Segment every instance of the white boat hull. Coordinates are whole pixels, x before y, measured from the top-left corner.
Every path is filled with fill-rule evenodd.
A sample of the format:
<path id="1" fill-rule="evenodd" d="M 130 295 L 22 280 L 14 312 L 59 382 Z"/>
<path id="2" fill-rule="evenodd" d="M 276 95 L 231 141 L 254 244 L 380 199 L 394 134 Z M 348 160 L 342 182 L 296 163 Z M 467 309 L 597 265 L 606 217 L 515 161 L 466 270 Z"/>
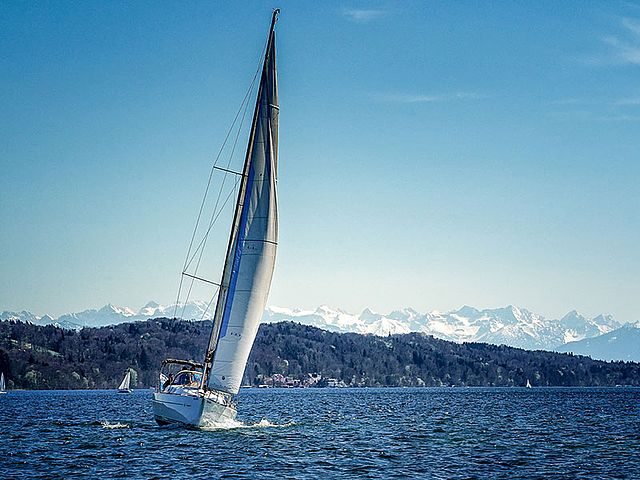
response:
<path id="1" fill-rule="evenodd" d="M 191 395 L 171 393 L 155 392 L 152 404 L 153 404 L 154 418 L 158 424 L 163 425 L 174 423 L 196 427 L 200 427 L 233 421 L 238 413 L 232 405 L 225 405 L 217 401 L 215 396 L 207 396 L 203 394 Z"/>

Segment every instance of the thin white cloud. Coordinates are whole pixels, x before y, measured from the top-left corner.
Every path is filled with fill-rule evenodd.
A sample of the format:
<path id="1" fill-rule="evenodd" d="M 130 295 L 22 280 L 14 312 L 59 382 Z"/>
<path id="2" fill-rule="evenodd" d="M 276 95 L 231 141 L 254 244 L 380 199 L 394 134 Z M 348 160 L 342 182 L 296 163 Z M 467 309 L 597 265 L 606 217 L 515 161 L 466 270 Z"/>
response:
<path id="1" fill-rule="evenodd" d="M 486 95 L 470 92 L 456 92 L 458 93 L 440 94 L 435 94 L 431 95 L 425 94 L 386 93 L 380 93 L 372 94 L 373 98 L 378 101 L 392 103 L 402 103 L 406 104 L 421 103 L 448 102 L 449 101 L 471 99 L 479 99 L 486 98 Z"/>
<path id="2" fill-rule="evenodd" d="M 611 47 L 612 55 L 611 59 L 613 63 L 620 64 L 625 64 L 640 65 L 640 41 L 634 44 L 626 40 L 622 40 L 617 37 L 608 37 L 603 40 Z"/>
<path id="3" fill-rule="evenodd" d="M 602 122 L 640 122 L 640 115 L 627 115 L 621 114 L 619 115 L 608 115 L 600 116 L 595 119 Z"/>
<path id="4" fill-rule="evenodd" d="M 616 100 L 613 104 L 616 106 L 640 106 L 640 96 L 636 96 L 636 97 L 623 98 Z"/>
<path id="5" fill-rule="evenodd" d="M 640 122 L 640 115 L 629 114 L 621 112 L 617 109 L 613 108 L 604 108 L 602 109 L 594 109 L 590 110 L 584 109 L 580 109 L 553 111 L 547 113 L 547 117 L 561 121 L 573 121 L 594 122 L 614 122 L 618 123 L 631 122 Z"/>
<path id="6" fill-rule="evenodd" d="M 591 98 L 564 98 L 553 100 L 548 102 L 549 105 L 560 106 L 593 106 L 603 108 L 629 107 L 640 106 L 640 96 L 636 95 L 634 96 L 620 97 L 616 99 L 598 98 L 593 97 Z"/>
<path id="7" fill-rule="evenodd" d="M 614 115 L 616 114 L 608 115 L 598 115 L 592 112 L 580 111 L 572 111 L 568 112 L 553 112 L 547 115 L 550 118 L 564 122 L 590 122 L 613 123 L 629 123 L 627 122 L 635 123 L 640 122 L 640 115 L 626 115 L 622 114 Z"/>
<path id="8" fill-rule="evenodd" d="M 369 9 L 342 9 L 342 14 L 352 21 L 359 23 L 367 23 L 376 20 L 385 16 L 387 12 L 383 10 Z"/>
<path id="9" fill-rule="evenodd" d="M 622 23 L 625 28 L 633 33 L 638 36 L 640 36 L 640 21 L 630 18 L 627 17 L 622 19 Z"/>
<path id="10" fill-rule="evenodd" d="M 565 111 L 553 111 L 546 113 L 547 117 L 555 120 L 564 121 L 585 121 L 594 120 L 594 116 L 592 112 L 587 110 L 567 110 Z"/>
<path id="11" fill-rule="evenodd" d="M 620 19 L 621 31 L 615 35 L 604 36 L 601 40 L 607 47 L 607 54 L 589 56 L 584 59 L 585 63 L 593 65 L 605 65 L 609 64 L 626 65 L 640 65 L 640 20 L 634 18 L 624 17 Z"/>
<path id="12" fill-rule="evenodd" d="M 554 105 L 577 105 L 585 103 L 584 99 L 580 98 L 564 98 L 562 99 L 558 99 L 550 101 L 549 104 Z"/>

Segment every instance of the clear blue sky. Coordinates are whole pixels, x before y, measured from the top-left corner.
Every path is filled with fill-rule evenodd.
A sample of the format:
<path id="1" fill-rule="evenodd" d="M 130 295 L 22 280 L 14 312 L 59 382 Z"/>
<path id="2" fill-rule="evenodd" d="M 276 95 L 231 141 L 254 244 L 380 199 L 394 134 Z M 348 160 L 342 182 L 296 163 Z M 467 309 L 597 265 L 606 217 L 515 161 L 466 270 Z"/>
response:
<path id="1" fill-rule="evenodd" d="M 446 310 L 468 304 L 483 308 L 515 304 L 554 318 L 574 308 L 587 315 L 610 313 L 623 322 L 640 318 L 640 2 L 549 2 L 356 2 L 352 3 L 266 2 L 214 4 L 210 2 L 3 2 L 0 6 L 0 178 L 0 308 L 56 314 L 112 303 L 137 308 L 150 300 L 173 302 L 184 257 L 210 166 L 256 69 L 273 6 L 283 9 L 277 29 L 281 111 L 279 188 L 281 239 L 270 304 L 306 308 L 328 303 L 354 312 L 368 306 L 383 312 L 410 305 L 419 310 Z M 217 263 L 210 262 L 206 274 L 216 276 Z"/>

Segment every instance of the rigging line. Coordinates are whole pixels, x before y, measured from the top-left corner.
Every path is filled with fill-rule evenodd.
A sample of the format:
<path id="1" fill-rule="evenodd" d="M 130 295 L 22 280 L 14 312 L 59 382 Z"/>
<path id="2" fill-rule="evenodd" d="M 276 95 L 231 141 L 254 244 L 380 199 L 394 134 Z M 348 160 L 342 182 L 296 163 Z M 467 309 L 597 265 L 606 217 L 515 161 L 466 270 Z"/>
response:
<path id="1" fill-rule="evenodd" d="M 231 153 L 227 162 L 227 172 L 229 170 L 233 156 L 249 105 L 249 98 L 262 68 L 262 58 L 265 54 L 268 47 L 268 43 L 264 46 L 259 58 L 258 65 L 251 82 L 239 109 L 234 119 L 232 126 L 227 134 L 223 147 L 218 154 L 210 172 L 208 184 L 203 200 L 203 204 L 207 194 L 214 169 L 218 168 L 224 170 L 217 166 L 217 162 L 222 154 L 222 151 L 231 133 L 241 111 L 244 109 L 236 135 Z M 226 175 L 225 175 L 218 193 L 212 215 L 213 218 L 226 181 Z M 187 256 L 188 258 L 196 232 L 194 232 Z M 202 211 L 203 206 L 202 204 L 197 223 L 198 224 Z M 189 266 L 186 263 L 184 270 Z M 193 256 L 189 262 L 193 261 Z"/>
<path id="2" fill-rule="evenodd" d="M 244 110 L 234 141 L 227 163 L 227 169 L 222 169 L 220 170 L 230 171 L 229 168 L 231 164 L 237 145 L 240 133 L 242 129 L 249 105 L 247 101 L 245 104 Z M 218 217 L 214 221 L 214 215 L 216 215 L 216 211 L 227 179 L 227 174 L 225 173 L 220 187 L 212 213 L 209 227 L 203 238 L 204 243 L 206 244 L 206 238 Z M 200 246 L 204 249 L 202 240 L 196 249 L 192 258 L 188 262 L 183 270 L 186 270 L 195 257 Z M 237 180 L 236 183 L 233 188 L 237 185 Z"/>
<path id="3" fill-rule="evenodd" d="M 218 154 L 211 170 L 202 204 L 198 216 L 183 268 L 184 272 L 196 256 L 199 247 L 202 246 L 202 250 L 196 266 L 196 272 L 201 260 L 207 237 L 216 220 L 214 220 L 215 211 L 218 205 L 226 182 L 227 174 L 225 173 L 212 213 L 212 219 L 203 239 L 194 253 L 193 257 L 188 261 L 199 223 L 214 169 L 215 169 L 219 158 L 231 132 L 231 128 L 228 133 L 222 148 Z M 262 59 L 260 58 L 257 69 L 247 92 L 243 100 L 244 109 L 236 135 L 232 149 L 227 165 L 227 169 L 229 169 L 246 114 L 249 104 L 249 97 L 260 72 L 262 67 L 261 63 Z M 181 291 L 183 282 L 183 277 L 181 276 L 174 315 L 177 311 Z M 193 287 L 193 281 L 192 279 L 183 307 L 183 313 L 185 309 Z M 242 108 L 242 104 L 234 120 L 234 126 Z M 268 44 L 266 44 L 261 53 L 261 57 L 265 54 Z"/>
<path id="4" fill-rule="evenodd" d="M 248 99 L 258 76 L 262 69 L 262 58 L 265 54 L 268 47 L 268 41 L 264 47 L 254 76 L 232 125 L 218 154 L 211 169 L 202 203 L 199 212 L 185 260 L 183 272 L 186 270 L 197 254 L 198 248 L 202 247 L 196 266 L 196 274 L 199 267 L 204 251 L 208 235 L 218 218 L 224 207 L 224 204 L 221 208 L 217 216 L 216 211 L 218 205 L 226 182 L 227 174 L 225 173 L 221 186 L 219 190 L 213 210 L 210 223 L 203 239 L 194 253 L 193 257 L 189 258 L 201 216 L 209 189 L 214 169 L 219 169 L 231 173 L 238 174 L 229 170 L 248 108 L 249 104 Z M 230 134 L 236 122 L 243 104 L 244 104 L 244 109 L 227 165 L 227 170 L 217 166 L 217 163 L 228 140 Z M 180 303 L 180 298 L 184 277 L 181 275 L 174 312 L 175 316 Z M 192 279 L 183 305 L 182 314 L 183 315 L 193 287 L 194 279 Z M 231 190 L 235 191 L 238 181 Z M 224 202 L 226 205 L 228 197 Z"/>
<path id="5" fill-rule="evenodd" d="M 241 112 L 247 110 L 245 105 L 249 105 L 247 99 L 253 87 L 253 81 L 249 90 L 245 96 L 228 132 L 218 153 L 210 171 L 204 195 L 200 207 L 188 249 L 183 267 L 183 271 L 187 269 L 189 259 L 197 231 L 208 193 L 215 168 L 225 146 Z M 177 295 L 176 304 L 174 310 L 174 318 L 176 315 L 180 301 L 180 297 L 183 281 L 183 277 L 181 276 L 180 282 Z M 183 308 L 183 314 L 186 306 L 187 299 Z M 217 198 L 220 199 L 220 193 Z"/>
<path id="6" fill-rule="evenodd" d="M 245 174 L 241 173 L 229 169 L 221 168 L 223 167 L 214 166 L 213 168 L 229 173 L 241 176 Z"/>
<path id="7" fill-rule="evenodd" d="M 210 225 L 205 233 L 205 235 L 200 242 L 189 261 L 187 265 L 187 269 L 191 263 L 194 259 L 202 245 L 209 233 L 211 229 L 221 214 L 227 204 L 232 197 L 234 193 L 239 182 L 239 178 L 232 188 L 227 195 L 227 196 L 220 208 L 214 220 Z"/>
<path id="8" fill-rule="evenodd" d="M 206 308 L 205 309 L 201 318 L 201 320 L 204 320 L 204 318 L 214 300 L 218 294 L 219 292 L 219 288 L 221 287 L 217 286 L 219 287 L 215 290 L 213 295 Z"/>
<path id="9" fill-rule="evenodd" d="M 235 193 L 238 182 L 239 184 L 239 179 L 237 179 L 227 198 L 224 203 L 215 219 L 211 221 L 208 229 L 202 241 L 202 247 L 195 267 L 194 274 L 197 274 L 202 258 L 204 252 L 207 239 L 210 231 L 219 217 L 229 199 L 234 195 L 231 194 Z M 194 284 L 194 280 L 192 278 L 187 294 L 183 311 L 186 307 L 186 302 L 188 302 Z M 197 252 L 198 251 L 194 252 L 194 258 Z"/>
<path id="10" fill-rule="evenodd" d="M 198 267 L 204 250 L 204 245 L 213 226 L 223 211 L 226 205 L 232 197 L 235 190 L 235 186 L 239 183 L 239 179 L 237 179 L 236 184 L 230 191 L 215 218 L 210 224 L 208 229 L 205 234 L 205 235 L 196 249 L 192 257 L 189 261 L 185 270 L 186 270 L 200 250 L 200 256 L 197 265 Z M 183 304 L 183 309 L 183 314 L 186 308 L 186 304 L 189 300 L 193 285 L 194 281 L 192 280 L 190 283 L 189 289 L 187 295 Z M 197 266 L 196 269 L 194 273 L 197 273 Z"/>
<path id="11" fill-rule="evenodd" d="M 257 75 L 255 75 L 245 95 L 230 127 L 226 135 L 222 145 L 214 161 L 209 175 L 207 184 L 201 204 L 189 249 L 190 250 L 193 244 L 201 216 L 206 200 L 215 168 L 222 154 L 230 136 L 234 129 L 238 119 L 243 111 L 246 110 L 246 104 L 248 104 L 248 98 L 250 95 Z"/>
<path id="12" fill-rule="evenodd" d="M 260 66 L 262 59 L 262 53 L 258 64 L 258 68 L 255 73 L 238 109 L 220 149 L 217 154 L 210 171 L 209 176 L 198 214 L 189 245 L 185 259 L 185 263 L 182 269 L 183 271 L 187 269 L 187 261 L 191 252 L 198 228 L 206 200 L 214 170 L 237 121 L 241 111 L 246 110 L 249 103 L 249 99 L 260 70 Z M 173 314 L 174 319 L 178 310 L 178 306 L 180 302 L 180 294 L 182 290 L 182 284 L 183 278 L 181 274 L 180 279 L 180 284 L 178 287 L 178 293 L 176 297 L 176 303 Z M 263 54 L 267 47 L 265 45 Z M 244 119 L 244 112 L 242 117 Z"/>
<path id="13" fill-rule="evenodd" d="M 225 173 L 214 207 L 208 229 L 199 246 L 197 247 L 193 257 L 189 261 L 189 266 L 200 248 L 200 252 L 194 273 L 197 274 L 208 238 L 209 233 L 217 220 L 224 207 L 224 204 L 220 209 L 218 215 L 214 217 L 217 208 L 219 204 L 223 189 L 227 179 L 227 174 Z M 229 157 L 227 164 L 228 168 L 232 161 L 237 145 L 242 126 L 248 109 L 249 104 L 247 101 L 240 123 Z M 186 296 L 186 302 L 188 302 L 193 288 L 194 281 L 192 280 L 189 286 L 189 289 Z M 230 193 L 234 192 L 241 178 L 236 178 L 236 182 L 233 187 Z M 225 202 L 225 206 L 228 200 L 228 198 Z M 186 303 L 183 308 L 186 308 Z"/>
<path id="14" fill-rule="evenodd" d="M 182 272 L 182 275 L 193 278 L 193 279 L 208 283 L 219 287 L 221 285 L 220 284 L 194 275 L 192 275 L 186 272 Z"/>
<path id="15" fill-rule="evenodd" d="M 207 236 L 217 220 L 220 214 L 214 217 L 216 214 L 216 210 L 219 204 L 220 198 L 227 179 L 227 174 L 225 174 L 222 184 L 215 203 L 208 229 L 203 238 L 202 248 L 196 269 L 197 270 L 207 240 Z M 248 108 L 248 104 L 247 104 L 237 133 L 232 147 L 227 166 L 230 166 L 234 154 L 236 149 L 240 133 Z M 240 180 L 237 177 L 236 182 L 232 188 L 235 190 Z M 194 255 L 190 260 L 189 264 L 191 263 L 198 249 L 195 250 Z M 240 176 L 244 176 L 244 174 L 240 174 Z"/>
<path id="16" fill-rule="evenodd" d="M 213 301 L 217 296 L 219 292 L 220 288 L 219 285 L 214 292 L 201 317 L 201 321 L 204 321 L 204 317 L 205 317 Z M 204 389 L 204 384 L 207 379 L 207 375 L 206 374 L 204 365 L 203 364 L 202 371 L 202 378 L 201 382 L 200 387 Z M 214 320 L 212 318 L 212 324 Z"/>
<path id="17" fill-rule="evenodd" d="M 245 95 L 230 127 L 226 135 L 222 145 L 214 161 L 209 175 L 207 184 L 194 229 L 185 259 L 185 263 L 183 267 L 183 271 L 187 269 L 187 264 L 195 238 L 203 209 L 205 204 L 214 170 L 227 142 L 230 135 L 233 130 L 241 111 L 243 110 L 243 105 L 245 113 L 249 103 L 248 101 L 259 72 L 263 55 L 266 50 L 267 46 L 265 46 L 261 55 L 256 72 Z M 180 295 L 183 281 L 183 277 L 181 276 L 180 282 L 177 295 L 176 304 L 174 310 L 174 319 L 177 313 L 177 309 L 180 302 Z"/>
<path id="18" fill-rule="evenodd" d="M 189 266 L 197 254 L 199 256 L 195 267 L 194 274 L 197 274 L 205 248 L 209 233 L 222 212 L 229 198 L 225 202 L 216 215 L 216 213 L 222 192 L 226 183 L 227 173 L 225 173 L 223 179 L 214 207 L 212 211 L 212 216 L 209 222 L 209 227 L 198 246 L 195 250 L 193 256 L 185 266 L 185 271 Z M 183 312 L 186 307 L 186 303 L 190 297 L 194 283 L 193 278 L 189 285 L 185 301 L 185 305 L 183 307 Z M 232 189 L 230 193 L 233 193 L 234 189 Z"/>
<path id="19" fill-rule="evenodd" d="M 200 252 L 194 273 L 197 274 L 205 248 L 209 233 L 219 217 L 223 210 L 224 204 L 216 216 L 216 212 L 227 178 L 227 173 L 225 173 L 223 179 L 213 210 L 209 226 L 201 244 Z M 234 141 L 227 164 L 227 168 L 230 167 L 237 145 L 242 126 L 246 117 L 246 113 L 248 109 L 249 103 L 245 102 L 245 107 Z M 187 303 L 193 288 L 194 281 L 192 280 L 189 287 L 186 298 Z M 234 192 L 236 187 L 240 180 L 240 178 L 236 178 L 236 182 L 230 192 Z M 199 245 L 194 254 L 195 257 L 200 246 Z M 189 261 L 189 265 L 193 259 L 193 258 Z M 186 302 L 184 308 L 186 308 Z"/>
<path id="20" fill-rule="evenodd" d="M 208 229 L 205 233 L 202 240 L 194 252 L 194 253 L 185 267 L 185 271 L 189 266 L 197 254 L 197 253 L 201 246 L 203 250 L 206 243 L 206 238 L 214 224 L 217 220 L 220 214 L 216 215 L 216 211 L 227 179 L 227 175 L 225 172 L 222 182 L 212 213 Z M 247 103 L 237 132 L 227 164 L 227 168 L 229 167 L 232 161 L 237 145 L 240 133 L 245 119 L 249 104 Z M 236 179 L 236 183 L 233 188 L 237 186 L 239 179 Z M 202 255 L 202 250 L 200 253 L 200 259 Z M 241 176 L 245 174 L 237 174 Z M 231 173 L 237 173 L 236 171 Z"/>

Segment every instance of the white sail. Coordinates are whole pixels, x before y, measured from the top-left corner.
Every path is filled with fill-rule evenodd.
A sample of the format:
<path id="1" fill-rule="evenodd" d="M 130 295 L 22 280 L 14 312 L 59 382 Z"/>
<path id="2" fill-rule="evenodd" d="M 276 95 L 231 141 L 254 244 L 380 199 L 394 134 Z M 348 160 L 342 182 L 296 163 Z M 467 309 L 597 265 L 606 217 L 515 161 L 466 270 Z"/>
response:
<path id="1" fill-rule="evenodd" d="M 278 238 L 278 225 L 276 192 L 278 141 L 278 104 L 274 30 L 275 14 L 268 42 L 243 174 L 214 320 L 214 326 L 205 360 L 207 384 L 208 388 L 234 394 L 238 392 L 248 357 L 253 344 L 268 296 L 274 268 Z"/>
<path id="2" fill-rule="evenodd" d="M 118 390 L 129 390 L 130 388 L 130 384 L 131 374 L 130 370 L 127 370 L 127 372 L 121 383 L 118 388 Z"/>
<path id="3" fill-rule="evenodd" d="M 0 391 L 5 391 L 5 380 L 4 375 L 2 372 L 0 375 Z"/>
<path id="4" fill-rule="evenodd" d="M 162 370 L 159 384 L 153 396 L 154 419 L 161 425 L 176 423 L 199 427 L 234 420 L 237 412 L 232 396 L 238 392 L 248 357 L 254 341 L 267 299 L 274 268 L 278 236 L 276 187 L 278 152 L 278 101 L 275 56 L 275 40 L 274 29 L 280 9 L 275 9 L 273 13 L 243 171 L 241 175 L 237 201 L 230 234 L 225 263 L 219 287 L 212 331 L 203 364 L 183 360 L 165 359 L 162 368 L 168 371 L 186 366 L 203 372 L 201 385 L 184 384 L 177 380 L 172 384 L 165 383 Z"/>

